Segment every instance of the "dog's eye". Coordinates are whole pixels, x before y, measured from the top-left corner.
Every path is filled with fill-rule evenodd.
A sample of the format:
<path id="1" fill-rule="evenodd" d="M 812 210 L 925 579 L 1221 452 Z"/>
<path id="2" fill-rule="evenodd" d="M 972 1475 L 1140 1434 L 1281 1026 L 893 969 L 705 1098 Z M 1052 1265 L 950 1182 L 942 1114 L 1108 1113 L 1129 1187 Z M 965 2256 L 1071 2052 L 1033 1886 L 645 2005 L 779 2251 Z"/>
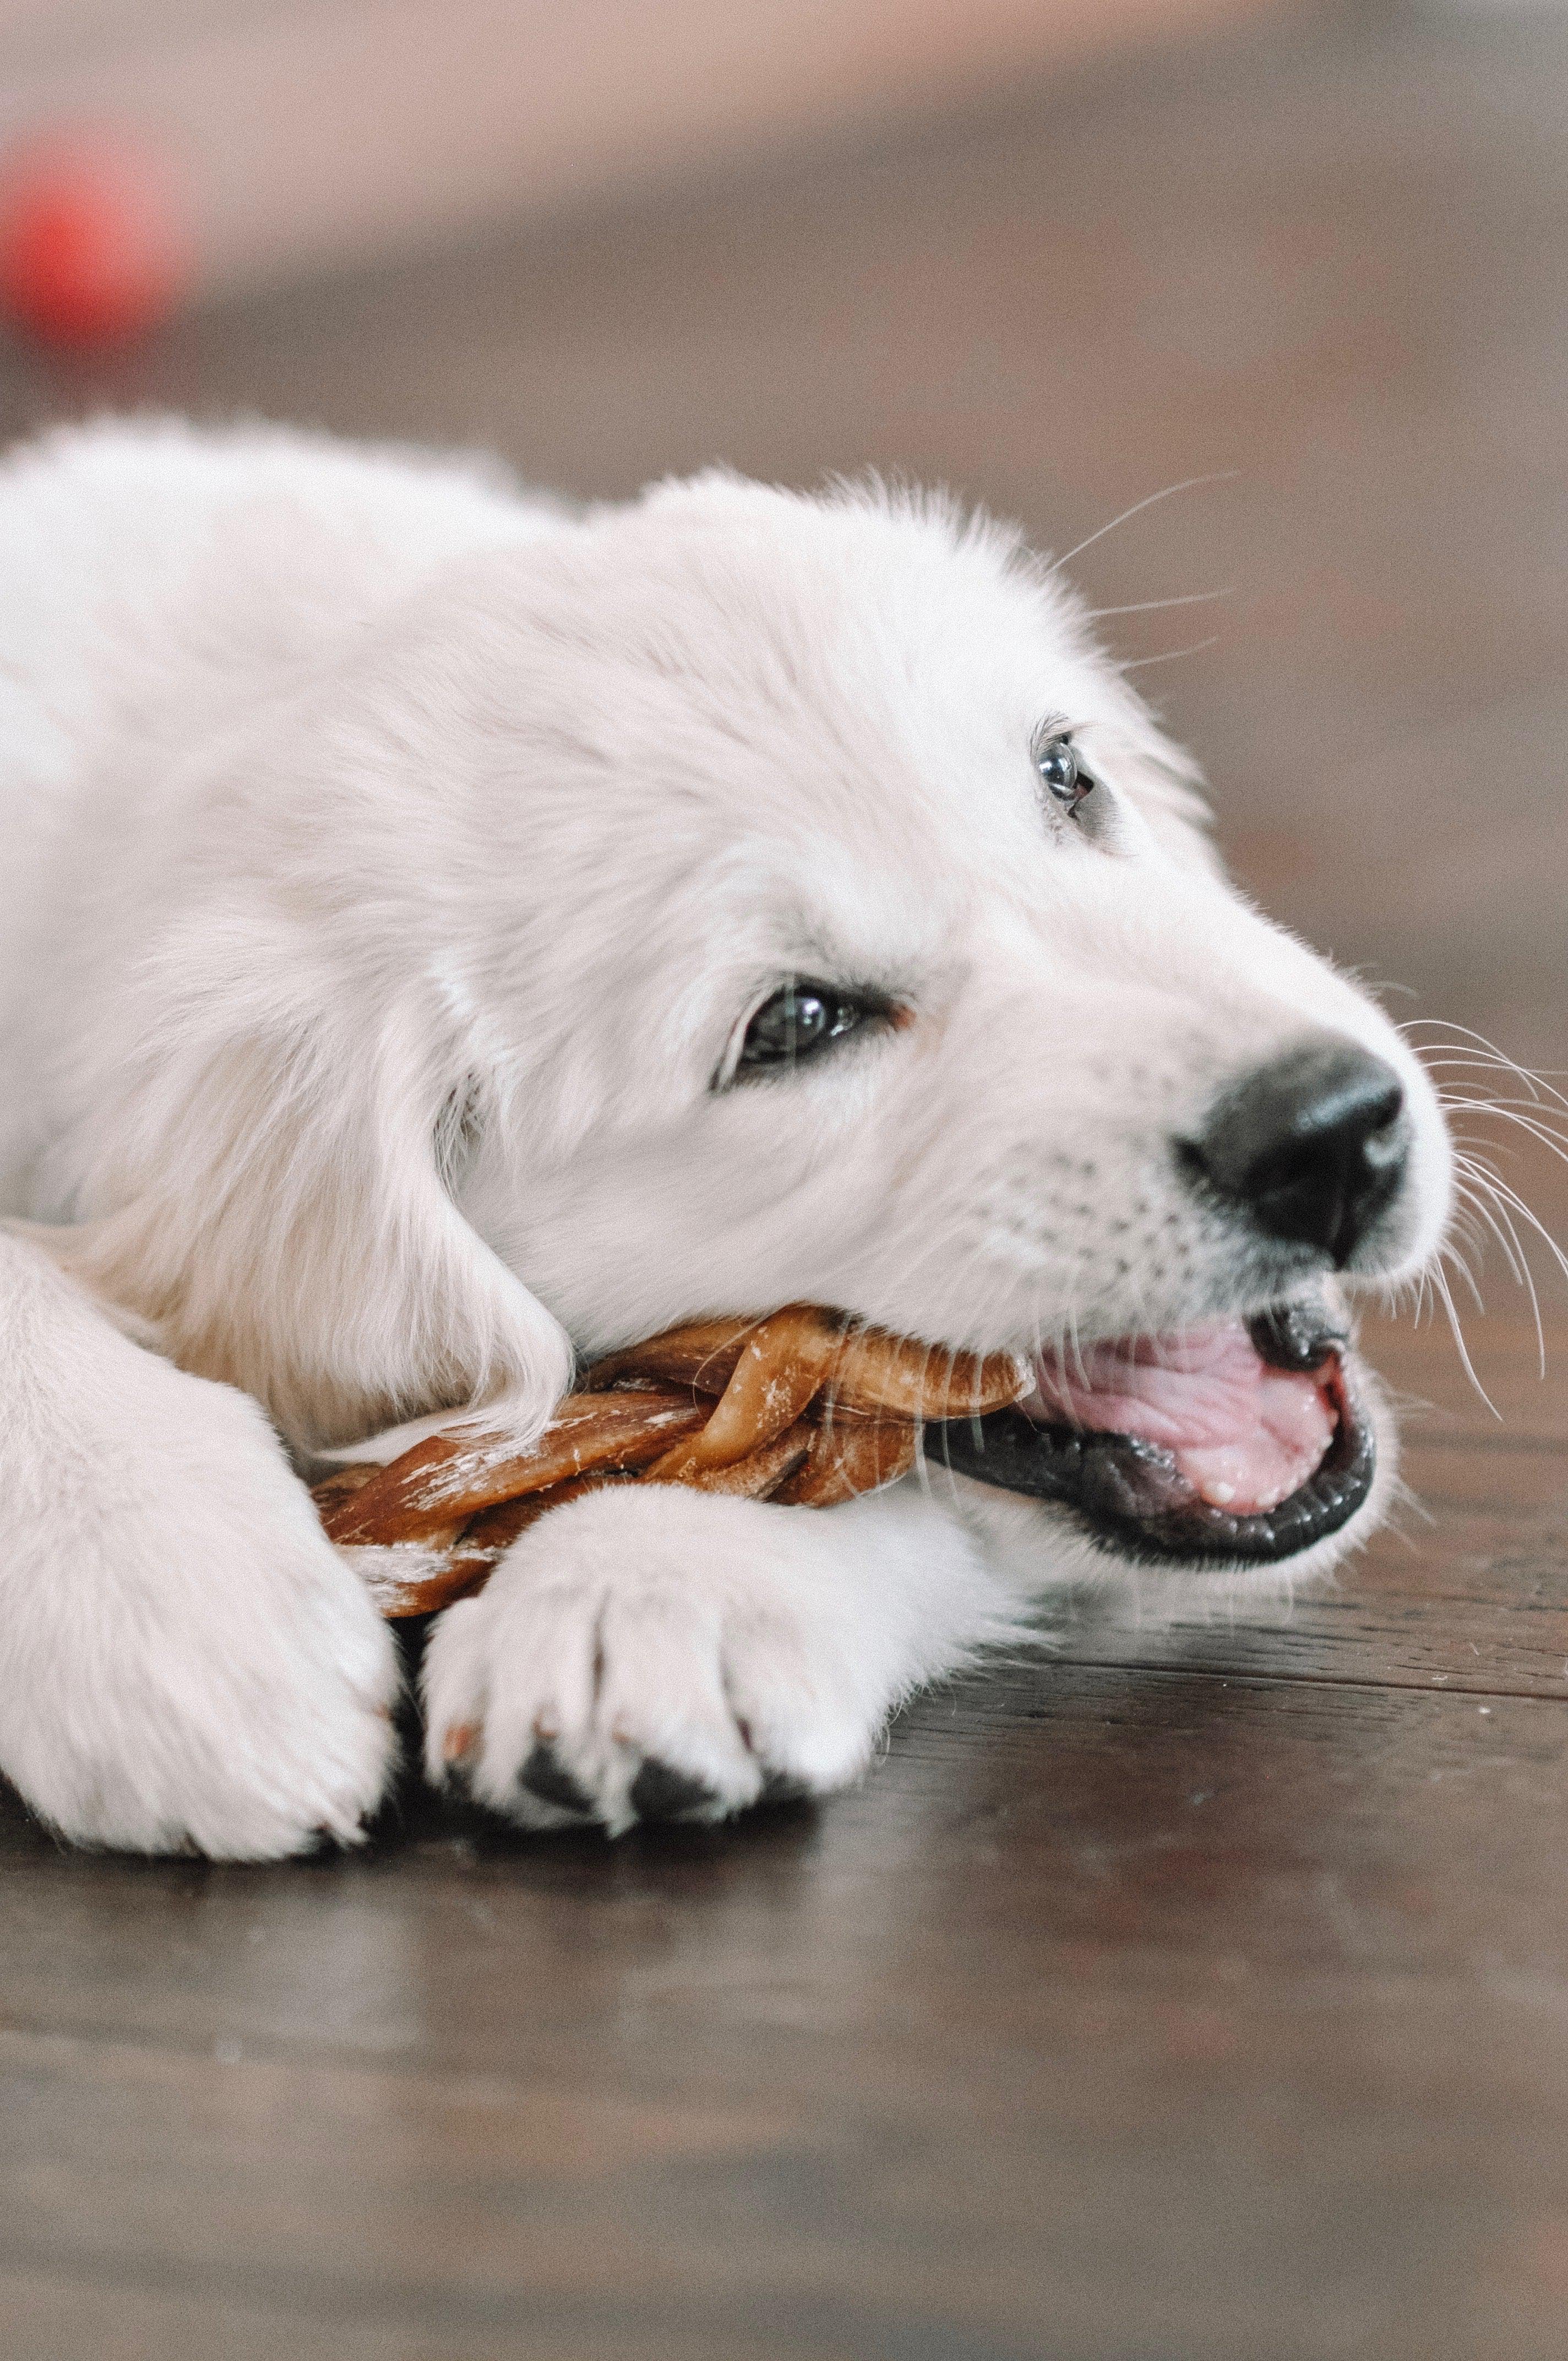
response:
<path id="1" fill-rule="evenodd" d="M 1036 740 L 1033 752 L 1036 771 L 1045 787 L 1069 815 L 1074 813 L 1096 784 L 1083 764 L 1068 733 L 1059 731 Z"/>
<path id="2" fill-rule="evenodd" d="M 738 1073 L 800 1064 L 883 1013 L 867 1002 L 829 984 L 806 979 L 795 979 L 773 994 L 757 1011 L 748 1026 L 737 1064 Z"/>

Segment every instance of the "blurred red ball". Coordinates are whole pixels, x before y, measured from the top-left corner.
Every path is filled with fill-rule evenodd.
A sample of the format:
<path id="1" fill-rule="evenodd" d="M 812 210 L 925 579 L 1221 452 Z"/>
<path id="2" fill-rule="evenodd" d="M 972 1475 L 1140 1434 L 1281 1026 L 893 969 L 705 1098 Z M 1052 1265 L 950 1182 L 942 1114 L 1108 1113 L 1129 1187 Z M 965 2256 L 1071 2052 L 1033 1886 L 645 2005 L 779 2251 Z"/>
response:
<path id="1" fill-rule="evenodd" d="M 0 162 L 0 311 L 12 323 L 50 346 L 86 351 L 128 342 L 159 325 L 176 310 L 191 280 L 189 248 L 166 178 L 151 159 L 118 144 L 87 136 L 60 136 L 14 150 Z"/>

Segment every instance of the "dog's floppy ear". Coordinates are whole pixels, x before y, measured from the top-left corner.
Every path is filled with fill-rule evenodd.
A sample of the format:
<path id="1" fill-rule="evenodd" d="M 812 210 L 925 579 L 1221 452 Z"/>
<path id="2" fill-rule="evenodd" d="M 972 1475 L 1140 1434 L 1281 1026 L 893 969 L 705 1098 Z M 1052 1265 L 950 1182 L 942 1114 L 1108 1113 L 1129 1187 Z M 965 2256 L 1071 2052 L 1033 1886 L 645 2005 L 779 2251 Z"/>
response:
<path id="1" fill-rule="evenodd" d="M 484 1402 L 522 1430 L 536 1431 L 571 1379 L 572 1352 L 563 1329 L 465 1222 L 444 1183 L 442 1141 L 455 1089 L 414 1010 L 392 1008 L 369 1042 L 334 1037 L 328 1021 L 230 1040 L 203 1058 L 185 1054 L 146 1062 L 117 1105 L 95 1110 L 96 1144 L 80 1196 L 89 1218 L 72 1229 L 38 1233 L 60 1262 L 141 1334 L 190 1371 L 234 1383 L 259 1399 L 291 1442 L 316 1450 L 435 1410 Z"/>

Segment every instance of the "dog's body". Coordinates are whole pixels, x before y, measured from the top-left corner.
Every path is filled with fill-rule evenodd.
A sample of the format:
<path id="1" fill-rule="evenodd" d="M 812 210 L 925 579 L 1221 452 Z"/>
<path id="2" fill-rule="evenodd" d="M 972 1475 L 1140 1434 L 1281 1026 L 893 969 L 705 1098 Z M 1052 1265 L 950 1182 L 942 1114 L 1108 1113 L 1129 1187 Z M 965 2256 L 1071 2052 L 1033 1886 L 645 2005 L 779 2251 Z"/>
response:
<path id="1" fill-rule="evenodd" d="M 0 1768 L 70 1837 L 260 1857 L 356 1829 L 388 1772 L 391 1647 L 284 1455 L 344 1455 L 375 1430 L 471 1401 L 536 1428 L 586 1353 L 698 1314 L 816 1300 L 948 1346 L 1030 1348 L 1078 1424 L 1102 1427 L 1081 1355 L 1183 1335 L 1234 1372 L 1242 1322 L 1343 1271 L 1352 1285 L 1406 1276 L 1433 1252 L 1448 1213 L 1448 1156 L 1434 1098 L 1396 1033 L 1361 994 L 1241 904 L 1214 872 L 1184 767 L 1091 642 L 1070 595 L 992 531 L 864 495 L 808 501 L 714 477 L 578 518 L 459 468 L 272 434 L 97 428 L 21 453 L 0 476 Z M 900 1697 L 1023 1625 L 1053 1585 L 1137 1568 L 1140 1504 L 1101 1524 L 940 1473 L 836 1510 L 804 1511 L 645 1487 L 596 1494 L 547 1516 L 432 1634 L 425 1668 L 433 1775 L 460 1742 L 475 1793 L 529 1824 L 736 1809 L 784 1783 L 819 1793 L 857 1774 Z M 1393 1094 L 1360 1125 L 1393 1177 L 1344 1147 L 1332 1215 L 1255 1157 L 1234 1181 L 1238 1081 L 1316 1060 L 1340 1078 L 1286 1126 L 1316 1143 L 1374 1069 Z M 1178 1419 L 1177 1488 L 1193 1531 L 1250 1476 L 1266 1521 L 1293 1459 L 1272 1428 L 1231 1444 Z M 1378 1511 L 1376 1487 L 1330 1532 L 1274 1552 L 1292 1573 L 1327 1565 Z M 1247 1364 L 1236 1379 L 1310 1424 L 1324 1400 Z M 1142 1466 L 1163 1433 L 1133 1403 Z M 1219 1544 L 1191 1578 L 1234 1579 Z"/>

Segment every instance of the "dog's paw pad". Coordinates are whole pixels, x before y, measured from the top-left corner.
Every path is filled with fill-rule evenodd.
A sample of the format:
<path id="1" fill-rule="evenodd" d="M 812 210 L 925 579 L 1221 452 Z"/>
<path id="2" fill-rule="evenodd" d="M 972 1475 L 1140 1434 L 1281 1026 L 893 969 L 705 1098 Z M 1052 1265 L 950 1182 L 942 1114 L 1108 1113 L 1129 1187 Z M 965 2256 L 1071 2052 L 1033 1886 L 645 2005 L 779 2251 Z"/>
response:
<path id="1" fill-rule="evenodd" d="M 552 1743 L 541 1739 L 533 1747 L 517 1776 L 518 1787 L 540 1801 L 585 1817 L 594 1817 L 598 1807 L 594 1799 L 561 1762 Z"/>
<path id="2" fill-rule="evenodd" d="M 721 1796 L 704 1781 L 652 1757 L 644 1760 L 630 1785 L 628 1801 L 639 1819 L 645 1821 L 668 1821 L 696 1817 L 711 1817 L 723 1807 Z"/>

